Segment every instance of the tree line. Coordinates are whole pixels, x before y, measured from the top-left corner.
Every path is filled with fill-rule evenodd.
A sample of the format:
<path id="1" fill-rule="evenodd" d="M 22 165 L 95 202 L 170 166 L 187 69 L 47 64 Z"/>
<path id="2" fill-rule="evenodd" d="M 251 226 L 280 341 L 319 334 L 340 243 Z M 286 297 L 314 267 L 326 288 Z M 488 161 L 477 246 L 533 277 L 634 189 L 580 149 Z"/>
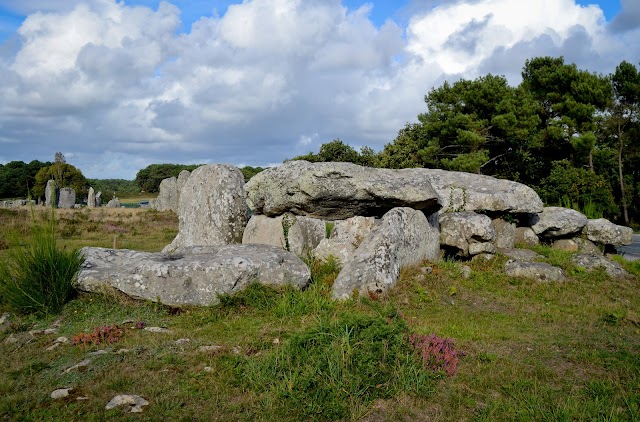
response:
<path id="1" fill-rule="evenodd" d="M 518 181 L 535 188 L 547 205 L 559 205 L 578 209 L 593 218 L 603 216 L 627 225 L 640 222 L 640 74 L 636 66 L 626 61 L 621 62 L 611 75 L 601 75 L 579 69 L 575 64 L 565 63 L 563 58 L 537 57 L 526 61 L 522 71 L 522 82 L 516 87 L 510 86 L 505 77 L 488 74 L 472 80 L 463 79 L 434 88 L 425 96 L 426 111 L 418 115 L 418 122 L 404 125 L 394 140 L 377 153 L 365 146 L 358 152 L 339 139 L 323 144 L 318 152 L 292 158 L 313 161 L 346 161 L 368 166 L 390 168 L 424 167 L 483 174 Z"/>

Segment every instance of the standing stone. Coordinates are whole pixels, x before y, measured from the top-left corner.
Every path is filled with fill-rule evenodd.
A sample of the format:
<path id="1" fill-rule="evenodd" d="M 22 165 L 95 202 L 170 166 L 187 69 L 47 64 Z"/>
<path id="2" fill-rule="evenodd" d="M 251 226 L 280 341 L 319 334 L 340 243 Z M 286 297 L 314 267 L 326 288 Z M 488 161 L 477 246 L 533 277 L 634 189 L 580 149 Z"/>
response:
<path id="1" fill-rule="evenodd" d="M 93 187 L 90 187 L 88 191 L 87 207 L 89 208 L 93 208 L 96 207 L 96 197 L 95 192 Z"/>
<path id="2" fill-rule="evenodd" d="M 112 199 L 106 204 L 107 209 L 108 208 L 120 208 L 121 206 L 121 204 L 118 198 L 116 197 Z"/>
<path id="3" fill-rule="evenodd" d="M 210 246 L 237 243 L 241 243 L 243 232 L 246 222 L 246 203 L 244 185 L 244 177 L 238 168 L 230 165 L 218 164 L 201 166 L 193 171 L 182 189 L 178 208 L 179 228 L 179 233 L 170 245 L 166 246 L 162 251 L 171 252 L 179 247 L 190 246 Z"/>
<path id="4" fill-rule="evenodd" d="M 53 206 L 56 207 L 58 203 L 58 187 L 55 181 L 51 179 L 47 183 L 45 190 L 45 206 L 49 207 Z"/>
<path id="5" fill-rule="evenodd" d="M 58 208 L 70 209 L 74 208 L 75 204 L 76 196 L 75 192 L 72 188 L 67 187 L 60 189 L 59 194 L 58 204 Z"/>
<path id="6" fill-rule="evenodd" d="M 102 192 L 100 191 L 96 194 L 95 201 L 96 207 L 101 207 L 102 205 Z"/>
<path id="7" fill-rule="evenodd" d="M 178 211 L 178 194 L 177 181 L 176 177 L 170 177 L 162 180 L 159 186 L 159 194 L 154 203 L 154 208 L 159 211 L 166 211 L 170 210 L 176 212 Z"/>
<path id="8" fill-rule="evenodd" d="M 287 162 L 277 167 L 271 168 L 257 174 L 246 184 L 248 205 L 257 214 L 276 216 L 289 212 L 300 215 L 331 220 L 349 218 L 355 216 L 381 216 L 391 209 L 397 207 L 409 207 L 422 210 L 430 214 L 440 209 L 439 198 L 427 179 L 414 177 L 413 169 L 404 169 L 398 170 L 363 167 L 351 163 L 337 162 L 312 163 L 298 160 Z"/>
<path id="9" fill-rule="evenodd" d="M 514 247 L 516 234 L 516 224 L 507 222 L 503 219 L 498 218 L 492 221 L 492 225 L 496 233 L 495 244 L 497 248 L 510 249 Z"/>
<path id="10" fill-rule="evenodd" d="M 365 239 L 355 252 L 350 262 L 346 263 L 334 283 L 332 295 L 334 299 L 348 299 L 355 289 L 362 294 L 370 292 L 381 293 L 394 286 L 397 281 L 401 269 L 405 267 L 418 264 L 426 259 L 436 259 L 439 254 L 439 241 L 438 216 L 437 211 L 428 218 L 421 211 L 405 207 L 393 209 L 384 215 L 381 221 Z"/>
<path id="11" fill-rule="evenodd" d="M 261 244 L 274 246 L 283 249 L 287 248 L 284 236 L 283 224 L 282 220 L 283 216 L 276 217 L 274 218 L 263 215 L 253 215 L 249 220 L 243 234 L 242 244 Z"/>
<path id="12" fill-rule="evenodd" d="M 496 248 L 494 243 L 496 235 L 496 231 L 492 225 L 492 221 L 488 216 L 471 212 L 452 212 L 440 214 L 440 244 L 446 247 L 453 248 L 459 256 L 465 257 L 483 253 L 496 253 Z"/>

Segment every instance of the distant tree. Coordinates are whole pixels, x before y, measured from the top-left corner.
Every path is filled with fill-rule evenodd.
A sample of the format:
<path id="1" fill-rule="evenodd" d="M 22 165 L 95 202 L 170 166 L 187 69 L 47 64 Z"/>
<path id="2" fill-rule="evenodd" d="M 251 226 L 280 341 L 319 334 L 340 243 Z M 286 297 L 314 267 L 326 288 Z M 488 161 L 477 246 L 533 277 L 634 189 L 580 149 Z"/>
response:
<path id="1" fill-rule="evenodd" d="M 74 189 L 77 197 L 81 197 L 87 194 L 88 186 L 88 182 L 80 170 L 72 165 L 66 163 L 58 162 L 46 167 L 41 168 L 35 176 L 35 182 L 33 190 L 34 197 L 41 198 L 44 196 L 46 185 L 49 180 L 55 180 L 59 188 L 68 187 Z"/>
<path id="2" fill-rule="evenodd" d="M 21 161 L 14 161 L 10 162 L 5 165 L 0 165 L 0 198 L 26 198 L 35 184 L 35 177 L 39 170 L 44 167 L 51 166 L 50 162 L 44 163 L 37 160 L 34 160 L 27 164 Z"/>
<path id="3" fill-rule="evenodd" d="M 177 177 L 182 170 L 186 170 L 191 171 L 200 166 L 200 165 L 165 164 L 164 164 L 152 164 L 137 172 L 135 180 L 136 183 L 141 190 L 147 192 L 158 192 L 160 183 L 164 179 L 172 177 Z"/>
<path id="4" fill-rule="evenodd" d="M 89 186 L 94 188 L 95 192 L 100 191 L 104 193 L 114 194 L 116 196 L 122 196 L 128 194 L 134 194 L 139 192 L 140 190 L 134 180 L 116 179 L 88 179 Z"/>
<path id="5" fill-rule="evenodd" d="M 255 167 L 247 166 L 240 168 L 240 170 L 244 177 L 245 183 L 249 181 L 252 177 L 264 170 L 264 168 L 260 167 Z"/>
<path id="6" fill-rule="evenodd" d="M 361 165 L 373 167 L 377 166 L 379 161 L 377 153 L 369 147 L 362 147 L 359 154 L 353 147 L 336 138 L 335 140 L 322 144 L 317 154 L 310 152 L 308 154 L 295 157 L 291 160 L 304 160 L 312 162 L 349 162 Z"/>
<path id="7" fill-rule="evenodd" d="M 620 192 L 620 201 L 622 206 L 623 220 L 626 225 L 630 224 L 628 205 L 628 193 L 625 184 L 625 162 L 629 155 L 640 155 L 640 146 L 637 139 L 638 127 L 640 123 L 640 71 L 632 64 L 623 60 L 616 68 L 610 79 L 614 95 L 602 120 L 604 137 L 616 151 L 617 157 L 618 180 Z M 633 172 L 633 166 L 626 165 Z"/>

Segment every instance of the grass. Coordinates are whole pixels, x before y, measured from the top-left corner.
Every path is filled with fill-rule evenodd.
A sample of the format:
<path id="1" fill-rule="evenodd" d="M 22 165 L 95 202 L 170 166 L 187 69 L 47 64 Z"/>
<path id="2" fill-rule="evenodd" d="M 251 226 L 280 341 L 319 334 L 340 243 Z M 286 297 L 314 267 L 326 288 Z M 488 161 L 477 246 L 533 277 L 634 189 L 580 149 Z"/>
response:
<path id="1" fill-rule="evenodd" d="M 237 297 L 225 297 L 217 307 L 188 308 L 180 311 L 112 294 L 108 296 L 82 295 L 65 306 L 59 316 L 12 316 L 0 331 L 0 419 L 49 420 L 170 420 L 433 420 L 437 421 L 588 420 L 632 421 L 640 419 L 640 265 L 621 261 L 634 278 L 614 280 L 602 272 L 585 273 L 569 262 L 570 255 L 542 247 L 536 249 L 547 262 L 562 266 L 570 278 L 566 284 L 540 283 L 506 277 L 502 271 L 506 257 L 462 264 L 451 261 L 430 262 L 431 272 L 415 268 L 404 269 L 396 287 L 387 295 L 338 303 L 330 300 L 330 286 L 339 269 L 334 263 L 323 264 L 310 261 L 315 282 L 304 292 L 253 285 Z M 461 354 L 453 377 L 414 366 L 417 355 L 408 354 L 400 338 L 404 332 L 453 338 Z M 145 214 L 145 210 L 117 210 L 121 213 L 100 216 L 139 233 L 133 241 L 157 251 L 160 229 L 152 226 L 154 216 L 162 216 L 163 228 L 178 226 L 162 213 Z M 118 326 L 124 331 L 117 343 L 75 346 L 68 343 L 47 351 L 57 337 L 91 333 L 103 326 Z M 138 394 L 150 402 L 141 415 L 124 414 L 122 410 L 105 411 L 104 406 L 114 395 Z M 56 401 L 48 397 L 52 390 L 73 386 L 70 397 Z M 32 337 L 27 331 L 60 325 L 56 334 Z M 155 333 L 137 328 L 137 323 L 170 328 L 171 333 Z M 89 357 L 93 360 L 86 369 L 62 374 L 64 370 Z M 464 279 L 461 265 L 471 266 L 471 276 Z M 79 235 L 62 240 L 71 245 L 80 242 Z M 91 213 L 87 221 L 82 220 L 80 234 L 92 220 Z M 200 345 L 221 347 L 201 352 Z M 88 355 L 102 348 L 109 354 Z"/>

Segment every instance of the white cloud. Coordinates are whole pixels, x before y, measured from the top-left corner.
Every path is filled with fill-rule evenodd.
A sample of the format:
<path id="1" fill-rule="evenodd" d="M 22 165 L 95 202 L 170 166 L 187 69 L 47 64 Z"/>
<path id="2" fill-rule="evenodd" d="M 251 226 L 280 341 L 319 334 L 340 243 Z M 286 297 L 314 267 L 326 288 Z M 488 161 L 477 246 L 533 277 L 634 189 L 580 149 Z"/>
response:
<path id="1" fill-rule="evenodd" d="M 3 159 L 51 160 L 55 151 L 66 151 L 88 177 L 134 178 L 136 170 L 155 162 L 205 163 L 224 162 L 263 165 L 308 152 L 322 143 L 338 138 L 353 145 L 369 145 L 378 149 L 393 139 L 398 130 L 424 110 L 423 95 L 446 79 L 473 78 L 489 72 L 506 75 L 517 84 L 524 60 L 540 55 L 563 55 L 583 68 L 608 73 L 623 59 L 638 62 L 637 32 L 632 29 L 618 32 L 609 31 L 600 8 L 577 6 L 573 0 L 493 0 L 416 2 L 405 29 L 390 21 L 378 29 L 368 18 L 371 5 L 350 12 L 337 0 L 249 0 L 230 6 L 226 15 L 203 17 L 193 24 L 190 32 L 178 34 L 180 9 L 168 3 L 161 3 L 156 10 L 109 0 L 87 0 L 31 14 L 18 31 L 20 42 L 15 52 L 0 57 L 0 135 Z M 22 7 L 30 12 L 44 6 L 28 0 Z"/>

